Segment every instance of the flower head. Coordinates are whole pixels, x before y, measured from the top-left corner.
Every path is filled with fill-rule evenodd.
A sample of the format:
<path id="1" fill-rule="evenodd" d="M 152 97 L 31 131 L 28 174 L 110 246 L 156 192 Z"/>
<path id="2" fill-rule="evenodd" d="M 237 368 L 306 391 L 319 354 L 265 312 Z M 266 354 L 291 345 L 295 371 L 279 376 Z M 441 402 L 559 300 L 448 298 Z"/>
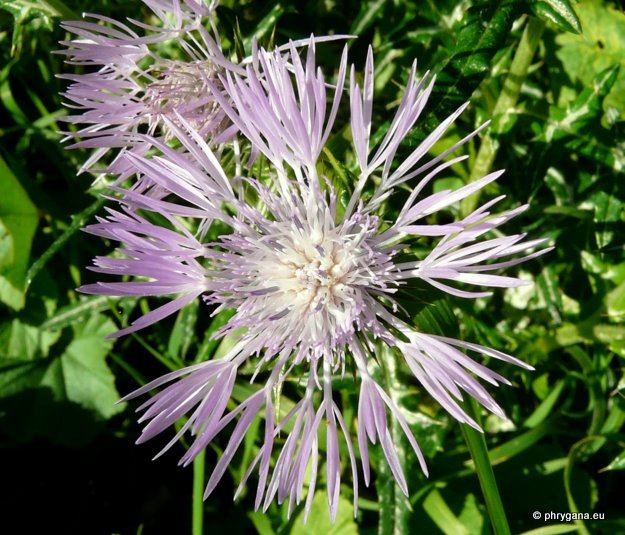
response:
<path id="1" fill-rule="evenodd" d="M 156 196 L 117 188 L 124 211 L 114 213 L 88 230 L 125 242 L 122 259 L 97 259 L 98 270 L 108 274 L 142 276 L 152 280 L 139 282 L 100 283 L 81 288 L 87 292 L 126 295 L 179 295 L 176 299 L 136 321 L 117 335 L 140 329 L 171 313 L 199 294 L 219 312 L 231 308 L 235 313 L 215 337 L 232 336 L 235 343 L 224 356 L 166 375 L 126 397 L 132 398 L 169 384 L 141 407 L 146 425 L 141 440 L 152 438 L 186 414 L 189 418 L 176 437 L 165 446 L 167 450 L 181 434 L 190 431 L 196 439 L 181 461 L 186 464 L 232 421 L 237 421 L 228 443 L 208 482 L 206 496 L 215 488 L 256 416 L 264 416 L 264 441 L 257 458 L 250 465 L 241 486 L 258 467 L 256 506 L 266 508 L 273 499 L 288 501 L 290 511 L 301 499 L 308 479 L 307 511 L 314 491 L 318 467 L 319 426 L 325 422 L 326 475 L 330 516 L 336 516 L 340 483 L 339 439 L 346 440 L 356 503 L 358 487 L 357 458 L 347 425 L 333 396 L 333 379 L 343 374 L 347 363 L 356 369 L 360 386 L 358 444 L 365 484 L 369 482 L 368 444 L 378 442 L 403 493 L 408 489 L 388 427 L 389 416 L 397 420 L 426 471 L 424 458 L 400 409 L 374 378 L 376 347 L 386 344 L 424 387 L 455 419 L 479 427 L 458 403 L 465 392 L 494 414 L 504 413 L 478 379 L 496 385 L 507 380 L 467 356 L 466 350 L 528 368 L 513 356 L 472 343 L 421 332 L 411 326 L 395 295 L 415 278 L 457 297 L 474 298 L 489 294 L 492 287 L 514 287 L 525 283 L 517 278 L 489 273 L 546 253 L 547 249 L 532 251 L 546 240 L 524 241 L 524 235 L 492 237 L 492 233 L 527 207 L 491 215 L 497 197 L 457 222 L 430 225 L 425 218 L 456 203 L 500 177 L 499 171 L 456 190 L 426 194 L 426 186 L 437 174 L 465 157 L 445 158 L 481 130 L 472 133 L 434 159 L 427 154 L 465 107 L 452 114 L 403 160 L 395 161 L 398 148 L 426 105 L 435 80 L 426 75 L 418 81 L 414 64 L 402 101 L 377 147 L 370 148 L 374 75 L 372 50 L 368 54 L 362 91 L 351 68 L 349 101 L 357 180 L 342 204 L 332 180 L 319 174 L 319 159 L 336 118 L 347 76 L 347 55 L 343 54 L 329 112 L 327 106 L 328 84 L 315 62 L 315 46 L 311 40 L 303 62 L 292 45 L 287 58 L 280 51 L 255 50 L 255 61 L 244 74 L 228 71 L 207 85 L 227 116 L 249 142 L 252 152 L 261 153 L 271 162 L 269 176 L 241 176 L 235 189 L 206 142 L 184 115 L 162 119 L 184 149 L 184 157 L 158 140 L 145 138 L 160 155 L 152 157 L 127 152 L 127 164 L 168 195 Z M 248 361 L 255 365 L 254 380 L 262 385 L 235 409 L 226 410 L 237 374 Z M 277 412 L 272 392 L 292 376 L 304 389 L 303 397 L 285 416 Z M 383 219 L 380 208 L 402 183 L 411 187 L 394 221 Z M 439 240 L 429 253 L 416 257 L 409 244 L 424 237 Z M 164 215 L 171 223 L 167 230 L 143 220 L 137 211 L 151 211 Z M 206 241 L 207 221 L 218 219 L 230 229 L 211 242 Z M 198 222 L 196 235 L 178 222 L 180 218 Z M 277 439 L 288 424 L 291 428 L 285 440 Z"/>
<path id="2" fill-rule="evenodd" d="M 183 117 L 203 138 L 212 139 L 222 135 L 226 138 L 232 134 L 227 118 L 208 89 L 207 82 L 219 85 L 218 72 L 229 69 L 242 72 L 242 68 L 231 62 L 223 54 L 214 21 L 215 1 L 206 4 L 199 0 L 142 0 L 160 21 L 158 27 L 130 20 L 130 26 L 97 14 L 85 14 L 86 21 L 73 21 L 62 23 L 63 28 L 77 36 L 74 40 L 60 42 L 67 48 L 59 52 L 69 57 L 67 63 L 96 69 L 86 73 L 60 75 L 72 82 L 64 94 L 70 107 L 82 110 L 82 114 L 65 117 L 66 121 L 84 126 L 67 137 L 82 139 L 75 147 L 88 147 L 97 149 L 80 170 L 90 170 L 112 147 L 121 148 L 138 143 L 133 133 L 146 132 L 151 135 L 170 137 L 170 133 L 163 119 L 176 122 L 178 116 Z M 142 31 L 142 35 L 132 27 Z"/>

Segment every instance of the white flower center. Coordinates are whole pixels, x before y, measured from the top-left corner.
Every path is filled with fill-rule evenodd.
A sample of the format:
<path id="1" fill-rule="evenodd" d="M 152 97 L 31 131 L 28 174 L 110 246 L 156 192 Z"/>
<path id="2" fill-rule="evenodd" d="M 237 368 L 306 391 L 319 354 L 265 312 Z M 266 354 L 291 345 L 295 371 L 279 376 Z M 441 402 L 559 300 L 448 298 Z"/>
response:
<path id="1" fill-rule="evenodd" d="M 284 219 L 277 221 L 262 220 L 247 233 L 224 236 L 223 276 L 215 283 L 221 294 L 214 300 L 237 311 L 226 331 L 231 332 L 236 328 L 246 328 L 246 335 L 272 351 L 280 347 L 299 347 L 299 355 L 330 355 L 338 351 L 359 331 L 366 329 L 375 336 L 380 332 L 375 310 L 378 295 L 392 293 L 396 290 L 395 269 L 390 253 L 378 249 L 374 242 L 379 228 L 377 218 L 358 213 L 336 225 L 333 214 L 322 208 L 297 207 L 291 214 L 283 213 Z"/>
<path id="2" fill-rule="evenodd" d="M 302 250 L 286 255 L 286 260 L 291 272 L 291 276 L 294 280 L 287 283 L 306 301 L 313 306 L 322 305 L 335 300 L 340 297 L 348 278 L 348 273 L 353 264 L 348 255 L 338 253 L 336 244 L 331 242 L 307 247 L 308 251 Z"/>

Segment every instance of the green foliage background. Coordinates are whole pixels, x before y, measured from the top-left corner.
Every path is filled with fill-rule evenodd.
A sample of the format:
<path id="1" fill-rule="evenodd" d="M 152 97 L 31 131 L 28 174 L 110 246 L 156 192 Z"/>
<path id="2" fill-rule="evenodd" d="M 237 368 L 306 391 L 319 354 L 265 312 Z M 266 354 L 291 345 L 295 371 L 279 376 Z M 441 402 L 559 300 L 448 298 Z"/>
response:
<path id="1" fill-rule="evenodd" d="M 376 62 L 375 124 L 387 128 L 413 59 L 418 57 L 420 73 L 430 68 L 439 79 L 420 125 L 406 140 L 405 151 L 425 137 L 441 118 L 469 99 L 473 104 L 434 151 L 438 153 L 490 117 L 494 121 L 482 138 L 471 145 L 471 158 L 434 184 L 434 189 L 460 185 L 491 168 L 508 170 L 484 195 L 506 194 L 508 207 L 529 201 L 532 208 L 505 230 L 550 237 L 557 248 L 547 256 L 519 268 L 519 275 L 535 284 L 470 303 L 437 295 L 408 304 L 418 327 L 506 350 L 536 367 L 533 373 L 489 362 L 514 383 L 494 393 L 511 420 L 505 422 L 484 415 L 487 445 L 513 533 L 625 533 L 624 487 L 625 357 L 625 67 L 625 14 L 618 3 L 607 1 L 528 0 L 484 1 L 335 0 L 266 2 L 223 0 L 218 12 L 225 47 L 248 46 L 255 35 L 265 45 L 316 34 L 349 33 L 360 36 L 350 43 L 350 60 L 362 67 L 369 42 L 373 44 Z M 85 11 L 144 20 L 148 13 L 141 3 L 118 0 L 0 0 L 0 467 L 2 490 L 0 524 L 4 533 L 186 533 L 190 531 L 192 470 L 176 468 L 177 450 L 151 464 L 160 444 L 133 446 L 139 430 L 132 407 L 114 404 L 118 397 L 157 375 L 221 351 L 208 337 L 226 317 L 212 321 L 202 304 L 191 305 L 170 321 L 114 342 L 103 338 L 156 301 L 81 296 L 73 289 L 94 278 L 84 269 L 95 255 L 114 248 L 78 231 L 105 206 L 90 176 L 75 174 L 87 153 L 65 150 L 60 139 L 63 83 L 54 74 L 71 71 L 54 52 L 64 35 L 58 24 Z M 300 508 L 288 521 L 285 509 L 274 504 L 265 515 L 253 512 L 253 491 L 233 504 L 231 496 L 244 464 L 258 451 L 251 436 L 219 488 L 204 506 L 205 533 L 320 534 L 420 533 L 481 534 L 492 532 L 480 488 L 459 426 L 434 404 L 402 368 L 392 365 L 386 380 L 426 453 L 431 473 L 427 480 L 408 452 L 402 460 L 409 477 L 410 499 L 404 498 L 393 485 L 378 452 L 373 460 L 377 475 L 375 485 L 361 489 L 358 518 L 351 518 L 349 474 L 345 473 L 339 517 L 334 527 L 329 523 L 323 481 L 307 526 L 302 525 Z M 570 522 L 534 520 L 532 512 L 603 512 L 606 519 Z M 336 69 L 341 46 L 318 46 L 319 56 L 328 76 Z M 344 132 L 338 132 L 329 148 L 348 170 L 354 156 L 345 153 Z M 356 407 L 352 381 L 338 387 L 344 407 Z M 222 439 L 215 441 L 207 457 L 209 467 L 225 444 Z M 242 382 L 234 396 L 244 397 L 249 386 Z M 288 392 L 282 399 L 283 409 L 290 405 Z"/>

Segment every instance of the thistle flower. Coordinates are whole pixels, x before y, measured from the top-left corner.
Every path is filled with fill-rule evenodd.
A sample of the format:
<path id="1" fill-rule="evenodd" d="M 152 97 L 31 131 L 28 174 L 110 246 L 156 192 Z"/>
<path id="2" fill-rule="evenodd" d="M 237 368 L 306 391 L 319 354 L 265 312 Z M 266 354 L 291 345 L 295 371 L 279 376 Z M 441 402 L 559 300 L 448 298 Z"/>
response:
<path id="1" fill-rule="evenodd" d="M 347 53 L 343 53 L 329 113 L 327 109 L 328 84 L 315 62 L 315 46 L 311 41 L 303 62 L 292 44 L 288 54 L 259 50 L 243 75 L 227 70 L 216 83 L 205 82 L 228 119 L 271 164 L 269 177 L 238 176 L 241 188 L 234 189 L 205 140 L 182 114 L 162 120 L 183 147 L 184 156 L 159 140 L 146 138 L 160 156 L 125 153 L 126 163 L 170 196 L 156 197 L 117 187 L 123 211 L 114 211 L 86 230 L 123 242 L 122 258 L 98 258 L 96 269 L 104 274 L 145 277 L 150 280 L 95 284 L 80 288 L 83 292 L 116 295 L 175 295 L 179 297 L 144 316 L 116 335 L 137 331 L 177 310 L 199 295 L 218 312 L 234 309 L 234 315 L 214 336 L 231 336 L 235 345 L 219 359 L 211 360 L 165 375 L 123 398 L 129 400 L 160 387 L 165 387 L 140 407 L 146 424 L 139 442 L 153 438 L 186 414 L 189 419 L 162 451 L 169 449 L 183 433 L 190 432 L 196 439 L 180 461 L 187 465 L 230 423 L 236 421 L 227 445 L 208 482 L 205 497 L 214 490 L 255 418 L 264 417 L 263 444 L 242 480 L 237 495 L 257 467 L 256 507 L 266 509 L 273 500 L 287 501 L 289 512 L 302 501 L 307 484 L 306 515 L 310 508 L 319 466 L 319 427 L 324 420 L 328 503 L 332 520 L 337 511 L 340 482 L 339 440 L 345 440 L 351 465 L 355 508 L 358 494 L 358 465 L 350 430 L 333 395 L 333 380 L 353 364 L 360 383 L 357 441 L 364 481 L 370 483 L 368 444 L 378 442 L 403 493 L 409 491 L 388 426 L 389 415 L 400 424 L 426 474 L 425 460 L 400 409 L 374 378 L 376 345 L 386 343 L 428 392 L 456 419 L 480 429 L 458 403 L 466 393 L 499 417 L 505 414 L 479 380 L 495 385 L 509 381 L 466 355 L 465 350 L 526 368 L 531 367 L 506 353 L 464 341 L 415 330 L 394 296 L 407 282 L 417 279 L 455 296 L 470 299 L 490 294 L 490 288 L 519 286 L 526 283 L 516 278 L 490 273 L 544 254 L 543 239 L 524 241 L 525 235 L 500 236 L 499 227 L 525 210 L 527 206 L 491 215 L 499 196 L 453 224 L 428 224 L 426 218 L 453 205 L 500 177 L 499 171 L 456 190 L 425 194 L 426 186 L 442 171 L 466 157 L 445 158 L 481 131 L 482 126 L 438 156 L 430 159 L 428 153 L 466 106 L 453 113 L 404 159 L 396 162 L 397 148 L 418 119 L 433 89 L 434 79 L 427 74 L 418 80 L 414 63 L 400 105 L 378 147 L 370 147 L 374 79 L 373 54 L 369 48 L 362 90 L 351 67 L 349 104 L 358 178 L 345 206 L 337 201 L 339 194 L 331 180 L 319 175 L 319 159 L 337 116 L 347 76 Z M 226 409 L 238 374 L 245 363 L 254 365 L 252 380 L 262 385 L 233 410 Z M 304 387 L 304 395 L 285 416 L 277 412 L 272 395 L 289 378 Z M 412 189 L 394 221 L 386 221 L 380 215 L 381 206 L 403 183 Z M 423 237 L 439 240 L 429 253 L 417 258 L 408 245 Z M 206 241 L 206 229 L 217 218 L 231 229 L 212 242 Z M 138 211 L 151 211 L 166 217 L 171 224 L 166 230 L 141 218 Z M 197 222 L 198 233 L 192 234 L 179 219 Z M 285 440 L 277 439 L 291 425 Z"/>
<path id="2" fill-rule="evenodd" d="M 69 57 L 66 63 L 96 69 L 83 74 L 64 74 L 59 77 L 72 81 L 64 95 L 68 102 L 67 106 L 81 110 L 82 114 L 65 117 L 66 122 L 83 125 L 76 133 L 69 133 L 67 137 L 82 140 L 69 148 L 83 147 L 96 149 L 80 170 L 90 170 L 112 148 L 123 148 L 137 144 L 130 134 L 142 131 L 151 135 L 168 137 L 169 133 L 163 121 L 164 116 L 174 121 L 179 114 L 202 135 L 208 139 L 223 135 L 227 138 L 229 123 L 207 88 L 206 81 L 210 80 L 218 84 L 217 72 L 225 69 L 242 70 L 224 56 L 214 22 L 214 11 L 218 2 L 212 0 L 208 5 L 199 0 L 142 0 L 161 22 L 158 27 L 131 20 L 132 25 L 146 34 L 142 36 L 130 26 L 97 14 L 84 14 L 87 20 L 63 22 L 62 27 L 77 36 L 75 40 L 61 42 L 67 49 L 58 52 Z M 170 55 L 184 58 L 166 57 L 160 51 L 164 44 L 168 45 Z"/>

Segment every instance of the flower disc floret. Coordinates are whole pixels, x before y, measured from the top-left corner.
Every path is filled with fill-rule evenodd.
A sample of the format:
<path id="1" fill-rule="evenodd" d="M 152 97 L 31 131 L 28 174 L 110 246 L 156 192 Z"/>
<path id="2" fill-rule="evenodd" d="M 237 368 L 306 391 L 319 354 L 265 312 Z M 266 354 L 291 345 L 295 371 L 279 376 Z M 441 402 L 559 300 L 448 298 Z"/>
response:
<path id="1" fill-rule="evenodd" d="M 260 219 L 260 214 L 242 231 L 222 237 L 220 249 L 228 252 L 213 254 L 219 271 L 213 274 L 210 288 L 214 293 L 205 299 L 238 311 L 222 332 L 228 333 L 245 326 L 248 336 L 262 336 L 267 347 L 294 347 L 300 354 L 297 361 L 306 356 L 331 358 L 340 345 L 345 345 L 356 332 L 365 329 L 378 333 L 377 320 L 369 312 L 374 295 L 396 292 L 391 255 L 368 242 L 378 233 L 378 217 L 357 212 L 337 225 L 334 203 L 327 203 L 324 194 L 293 186 L 299 194 L 291 197 L 291 207 L 287 213 L 279 209 L 281 200 L 278 196 L 267 197 L 274 212 L 288 217 L 281 220 Z"/>

